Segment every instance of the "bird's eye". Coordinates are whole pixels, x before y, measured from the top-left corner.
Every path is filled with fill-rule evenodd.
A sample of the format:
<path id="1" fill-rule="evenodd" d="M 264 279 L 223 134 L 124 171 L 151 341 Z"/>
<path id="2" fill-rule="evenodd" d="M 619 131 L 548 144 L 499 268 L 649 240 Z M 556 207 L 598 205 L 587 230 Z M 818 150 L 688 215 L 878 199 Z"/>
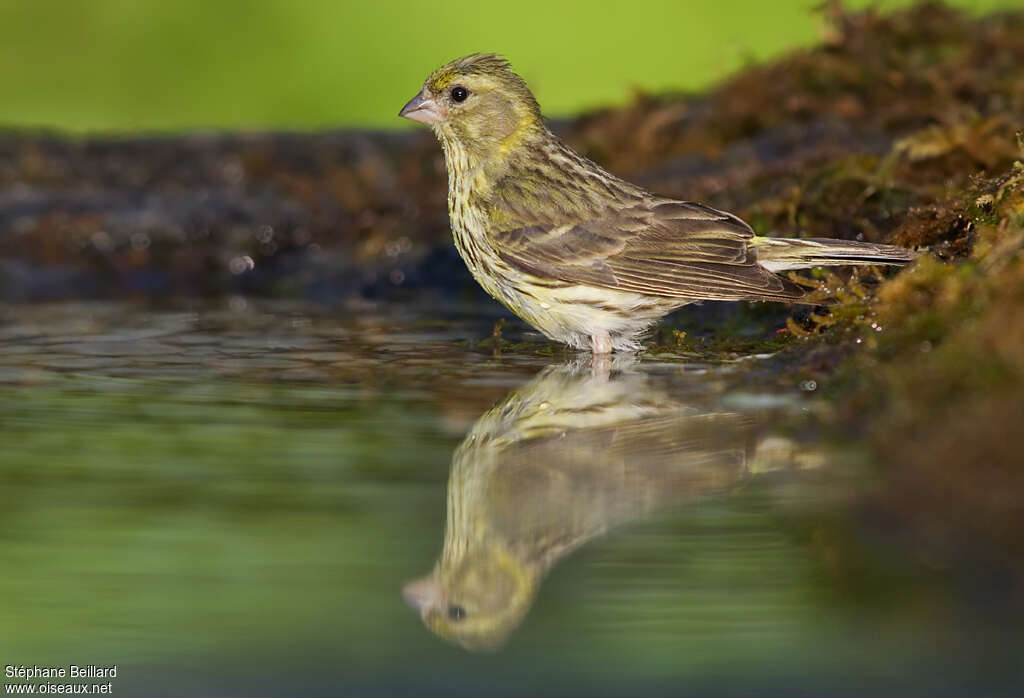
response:
<path id="1" fill-rule="evenodd" d="M 454 102 L 462 102 L 466 100 L 469 95 L 469 91 L 465 87 L 461 86 L 454 86 L 451 91 L 451 96 Z"/>
<path id="2" fill-rule="evenodd" d="M 447 613 L 449 619 L 456 621 L 460 621 L 464 619 L 467 614 L 465 609 L 461 606 L 452 604 L 448 606 Z"/>

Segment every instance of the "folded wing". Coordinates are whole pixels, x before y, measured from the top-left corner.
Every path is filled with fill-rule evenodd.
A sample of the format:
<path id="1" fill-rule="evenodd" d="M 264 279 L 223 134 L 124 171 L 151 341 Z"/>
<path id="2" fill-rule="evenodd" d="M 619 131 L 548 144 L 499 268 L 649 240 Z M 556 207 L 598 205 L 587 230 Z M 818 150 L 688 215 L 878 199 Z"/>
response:
<path id="1" fill-rule="evenodd" d="M 804 295 L 802 288 L 758 265 L 756 252 L 751 245 L 753 231 L 736 216 L 695 203 L 646 196 L 626 206 L 607 208 L 584 219 L 554 224 L 546 222 L 498 231 L 494 236 L 494 247 L 507 263 L 536 277 L 669 298 L 737 300 L 741 299 L 794 300 Z"/>

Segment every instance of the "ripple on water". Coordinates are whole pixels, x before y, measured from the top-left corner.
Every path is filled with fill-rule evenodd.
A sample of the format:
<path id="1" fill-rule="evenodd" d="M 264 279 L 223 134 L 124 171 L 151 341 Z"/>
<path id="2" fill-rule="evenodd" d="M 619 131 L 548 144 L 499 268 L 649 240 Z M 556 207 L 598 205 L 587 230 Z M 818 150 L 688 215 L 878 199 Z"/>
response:
<path id="1" fill-rule="evenodd" d="M 399 665 L 414 685 L 457 675 L 476 687 L 488 686 L 496 669 L 537 680 L 529 695 L 570 683 L 635 696 L 651 676 L 693 695 L 722 677 L 752 693 L 861 694 L 865 675 L 888 681 L 908 670 L 954 680 L 957 667 L 1003 669 L 996 648 L 1012 646 L 943 581 L 900 565 L 892 578 L 872 579 L 894 563 L 889 547 L 855 535 L 862 516 L 855 497 L 879 484 L 854 447 L 826 451 L 798 386 L 747 385 L 744 372 L 764 358 L 722 363 L 688 354 L 614 358 L 606 371 L 574 353 L 544 356 L 531 345 L 497 355 L 464 340 L 490 337 L 493 318 L 446 315 L 431 320 L 380 304 L 359 313 L 248 303 L 243 313 L 216 307 L 170 313 L 117 304 L 8 307 L 0 334 L 0 466 L 4 497 L 0 527 L 0 598 L 0 626 L 22 629 L 0 636 L 0 656 L 27 656 L 41 664 L 83 661 L 66 649 L 82 647 L 147 676 L 185 666 L 221 675 L 244 638 L 246 664 L 238 683 L 245 695 L 270 695 L 260 667 L 273 679 L 290 672 L 322 686 L 372 685 Z M 473 635 L 435 622 L 427 629 L 399 596 L 403 583 L 436 574 L 442 589 L 486 621 L 485 601 L 501 612 L 504 596 L 477 598 L 457 580 L 486 578 L 510 569 L 518 573 L 495 587 L 525 601 Z M 470 658 L 430 631 L 470 648 L 506 643 L 498 659 Z M 462 577 L 434 560 L 454 560 L 466 540 Z M 764 690 L 766 678 L 804 691 Z M 829 667 L 808 684 L 808 667 Z"/>

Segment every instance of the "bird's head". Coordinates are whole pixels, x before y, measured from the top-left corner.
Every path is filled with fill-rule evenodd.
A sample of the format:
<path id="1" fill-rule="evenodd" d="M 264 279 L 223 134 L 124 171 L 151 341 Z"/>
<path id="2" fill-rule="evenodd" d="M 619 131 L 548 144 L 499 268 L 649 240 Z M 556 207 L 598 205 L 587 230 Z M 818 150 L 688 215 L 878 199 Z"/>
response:
<path id="1" fill-rule="evenodd" d="M 402 593 L 407 603 L 418 611 L 425 625 L 438 636 L 472 651 L 492 651 L 500 648 L 512 630 L 517 627 L 532 604 L 538 587 L 540 575 L 537 570 L 496 547 L 488 547 L 472 552 L 454 564 L 440 564 L 428 575 L 407 584 Z"/>
<path id="2" fill-rule="evenodd" d="M 493 54 L 473 54 L 451 62 L 434 71 L 426 80 L 421 91 L 404 106 L 399 115 L 431 126 L 443 143 L 451 143 L 480 156 L 494 150 L 508 149 L 542 126 L 539 106 L 523 80 L 513 72 L 505 59 Z"/>

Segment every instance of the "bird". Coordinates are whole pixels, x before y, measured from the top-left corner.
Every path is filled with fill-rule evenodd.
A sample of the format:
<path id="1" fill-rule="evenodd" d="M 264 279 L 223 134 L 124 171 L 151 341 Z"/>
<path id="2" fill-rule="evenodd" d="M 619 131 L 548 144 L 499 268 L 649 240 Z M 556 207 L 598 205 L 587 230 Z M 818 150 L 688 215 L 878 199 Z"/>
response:
<path id="1" fill-rule="evenodd" d="M 633 355 L 618 355 L 611 365 L 592 366 L 589 358 L 549 366 L 480 417 L 454 452 L 448 484 L 446 526 L 441 554 L 430 573 L 405 585 L 403 595 L 431 632 L 470 651 L 498 650 L 528 613 L 549 570 L 570 553 L 614 528 L 649 517 L 668 507 L 728 492 L 745 480 L 755 443 L 754 421 L 744 415 L 677 399 L 636 369 Z"/>
<path id="2" fill-rule="evenodd" d="M 902 247 L 865 242 L 813 238 L 793 239 L 758 236 L 740 217 L 702 204 L 658 195 L 614 175 L 573 150 L 547 128 L 535 96 L 506 59 L 494 53 L 475 53 L 450 62 L 429 74 L 420 91 L 399 111 L 399 116 L 431 126 L 443 149 L 448 178 L 448 210 L 455 246 L 476 281 L 490 295 L 549 338 L 595 354 L 639 350 L 642 338 L 661 317 L 684 305 L 704 300 L 755 300 L 801 302 L 806 290 L 776 272 L 817 266 L 909 263 L 915 255 Z"/>

